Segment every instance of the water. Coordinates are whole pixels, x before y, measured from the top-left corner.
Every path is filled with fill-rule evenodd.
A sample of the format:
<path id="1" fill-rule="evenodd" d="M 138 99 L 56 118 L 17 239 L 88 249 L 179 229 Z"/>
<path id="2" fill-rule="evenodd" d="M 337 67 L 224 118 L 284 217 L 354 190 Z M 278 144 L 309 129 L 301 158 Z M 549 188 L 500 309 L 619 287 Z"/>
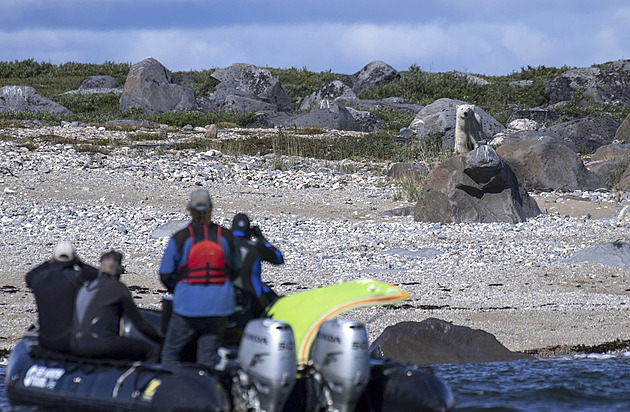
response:
<path id="1" fill-rule="evenodd" d="M 452 364 L 438 365 L 433 368 L 436 374 L 449 384 L 455 396 L 457 411 L 573 411 L 630 411 L 630 352 L 612 355 L 593 354 L 508 362 L 499 362 L 479 364 Z M 34 410 L 22 408 L 11 408 L 7 400 L 4 385 L 6 361 L 0 362 L 0 412 L 20 412 Z"/>

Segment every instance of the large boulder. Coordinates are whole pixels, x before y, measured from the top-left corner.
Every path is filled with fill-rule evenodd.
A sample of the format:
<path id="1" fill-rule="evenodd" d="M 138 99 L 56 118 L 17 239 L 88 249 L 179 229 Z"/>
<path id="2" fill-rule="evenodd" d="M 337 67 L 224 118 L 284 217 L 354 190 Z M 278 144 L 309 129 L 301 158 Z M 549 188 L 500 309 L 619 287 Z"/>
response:
<path id="1" fill-rule="evenodd" d="M 319 127 L 330 130 L 362 131 L 360 124 L 353 116 L 351 112 L 345 107 L 329 100 L 322 100 L 307 113 L 295 116 L 280 122 L 279 126 L 285 127 L 289 126 L 304 127 Z"/>
<path id="2" fill-rule="evenodd" d="M 260 68 L 250 64 L 234 64 L 229 67 L 215 70 L 211 76 L 219 82 L 206 98 L 223 110 L 281 112 L 293 113 L 294 107 L 290 97 L 279 81 L 269 70 Z"/>
<path id="3" fill-rule="evenodd" d="M 527 190 L 558 191 L 593 190 L 606 187 L 606 183 L 587 169 L 577 153 L 573 150 L 557 141 L 551 137 L 547 136 L 536 139 L 531 139 L 503 145 L 497 149 L 498 154 L 506 161 Z"/>
<path id="4" fill-rule="evenodd" d="M 625 171 L 622 176 L 620 181 L 616 184 L 616 189 L 624 191 L 630 191 L 630 166 L 625 169 Z"/>
<path id="5" fill-rule="evenodd" d="M 377 60 L 370 63 L 365 66 L 357 72 L 351 75 L 345 75 L 340 77 L 340 80 L 351 87 L 351 88 L 357 96 L 363 92 L 397 80 L 402 76 L 393 67 L 382 61 Z"/>
<path id="6" fill-rule="evenodd" d="M 532 139 L 539 139 L 545 137 L 550 137 L 555 138 L 556 142 L 564 145 L 576 153 L 582 151 L 594 151 L 603 146 L 610 144 L 615 141 L 615 133 L 619 125 L 619 121 L 608 118 L 593 118 L 587 117 L 557 124 L 547 128 L 541 127 L 531 130 L 515 130 L 512 126 L 515 120 L 508 124 L 508 128 L 494 135 L 491 144 L 503 144 Z"/>
<path id="7" fill-rule="evenodd" d="M 611 266 L 624 269 L 630 268 L 630 244 L 617 240 L 617 241 L 604 243 L 591 247 L 579 250 L 570 257 L 562 260 L 559 262 L 578 263 L 585 262 Z"/>
<path id="8" fill-rule="evenodd" d="M 300 104 L 299 111 L 305 111 L 310 110 L 317 104 L 323 100 L 334 100 L 337 98 L 352 99 L 356 99 L 357 97 L 351 87 L 338 80 L 333 80 L 323 84 L 317 91 L 304 98 Z"/>
<path id="9" fill-rule="evenodd" d="M 133 64 L 128 74 L 119 103 L 120 111 L 126 111 L 137 106 L 145 114 L 161 113 L 177 111 L 196 110 L 196 99 L 195 92 L 191 89 L 180 85 L 178 79 L 158 61 L 153 58 L 148 58 L 137 63 Z"/>
<path id="10" fill-rule="evenodd" d="M 46 112 L 63 116 L 73 114 L 67 108 L 51 100 L 44 97 L 36 91 L 33 87 L 25 86 L 4 86 L 0 91 L 0 113 L 7 112 Z"/>
<path id="11" fill-rule="evenodd" d="M 460 326 L 435 318 L 429 318 L 419 322 L 401 322 L 386 328 L 383 332 L 372 344 L 369 349 L 370 353 L 373 357 L 389 359 L 406 364 L 429 365 L 448 363 L 476 363 L 485 362 L 508 361 L 523 359 L 534 359 L 531 355 L 511 351 L 501 344 L 494 335 L 482 330 Z"/>
<path id="12" fill-rule="evenodd" d="M 615 139 L 621 141 L 625 143 L 630 143 L 630 113 L 629 113 L 622 122 L 617 129 L 615 133 Z"/>
<path id="13" fill-rule="evenodd" d="M 553 79 L 546 85 L 544 90 L 552 101 L 566 101 L 571 99 L 576 92 L 581 91 L 585 92 L 583 97 L 587 102 L 606 103 L 621 103 L 626 106 L 630 106 L 630 60 L 618 60 L 595 67 L 585 68 L 580 68 L 569 70 Z"/>
<path id="14" fill-rule="evenodd" d="M 602 146 L 610 144 L 615 140 L 615 134 L 620 124 L 618 120 L 607 118 L 592 118 L 588 117 L 586 118 L 578 119 L 558 124 L 547 128 L 545 133 L 556 138 L 575 151 L 580 151 L 580 149 L 585 149 L 593 151 Z"/>
<path id="15" fill-rule="evenodd" d="M 354 74 L 341 76 L 337 79 L 325 83 L 315 92 L 304 98 L 300 104 L 299 111 L 309 110 L 323 100 L 332 100 L 339 98 L 346 100 L 357 99 L 358 94 L 371 89 L 392 82 L 400 78 L 400 74 L 392 67 L 381 61 L 373 61 Z"/>
<path id="16" fill-rule="evenodd" d="M 409 129 L 422 140 L 427 141 L 438 138 L 442 138 L 443 148 L 453 148 L 456 122 L 457 106 L 468 103 L 464 101 L 453 99 L 441 98 L 426 106 L 417 113 L 413 121 L 409 124 Z M 489 139 L 495 134 L 506 128 L 504 126 L 478 106 L 475 106 L 474 111 L 480 118 L 485 140 Z"/>
<path id="17" fill-rule="evenodd" d="M 97 75 L 95 76 L 91 76 L 83 79 L 80 84 L 78 90 L 83 90 L 106 89 L 116 89 L 120 87 L 119 81 L 115 78 L 111 76 L 103 75 Z"/>
<path id="18" fill-rule="evenodd" d="M 517 179 L 509 165 L 490 146 L 482 145 L 468 153 L 450 158 L 436 167 L 426 179 L 414 210 L 415 221 L 450 223 L 475 223 L 498 222 L 518 223 L 540 214 L 540 209 Z"/>

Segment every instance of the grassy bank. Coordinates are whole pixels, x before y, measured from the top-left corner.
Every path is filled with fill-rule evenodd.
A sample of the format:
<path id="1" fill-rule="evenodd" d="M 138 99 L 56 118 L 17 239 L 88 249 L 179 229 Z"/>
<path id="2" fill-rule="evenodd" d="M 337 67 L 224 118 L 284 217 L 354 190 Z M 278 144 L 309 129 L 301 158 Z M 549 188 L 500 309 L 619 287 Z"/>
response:
<path id="1" fill-rule="evenodd" d="M 57 65 L 31 60 L 0 63 L 0 87 L 8 85 L 32 86 L 44 96 L 63 105 L 73 112 L 72 116 L 60 116 L 43 113 L 0 113 L 0 126 L 14 120 L 38 120 L 54 124 L 64 121 L 76 121 L 98 125 L 110 120 L 129 119 L 146 119 L 156 123 L 179 127 L 189 125 L 202 127 L 209 124 L 217 124 L 223 128 L 250 126 L 255 118 L 253 112 L 225 112 L 217 113 L 181 112 L 145 115 L 136 110 L 121 112 L 118 107 L 119 95 L 115 93 L 97 94 L 63 94 L 76 89 L 84 78 L 95 75 L 110 75 L 124 85 L 131 64 L 110 62 L 99 64 L 68 63 Z M 403 143 L 396 138 L 400 129 L 409 125 L 414 117 L 413 113 L 380 109 L 372 113 L 386 122 L 385 128 L 358 138 L 330 138 L 317 131 L 289 128 L 279 131 L 274 137 L 251 135 L 237 141 L 213 141 L 203 140 L 182 143 L 172 148 L 201 150 L 216 149 L 234 154 L 275 153 L 282 156 L 299 156 L 320 158 L 330 160 L 359 159 L 432 163 L 452 155 L 432 145 L 417 142 Z M 366 99 L 377 99 L 395 96 L 402 97 L 415 104 L 426 105 L 440 98 L 459 99 L 479 106 L 499 121 L 505 123 L 515 107 L 521 108 L 548 107 L 551 103 L 543 88 L 551 80 L 570 68 L 530 67 L 502 76 L 475 76 L 490 83 L 485 85 L 470 80 L 462 73 L 433 73 L 424 71 L 414 65 L 402 72 L 400 80 L 366 92 L 359 97 Z M 313 72 L 303 68 L 269 68 L 287 91 L 296 107 L 299 101 L 318 89 L 322 83 L 338 78 L 341 74 L 329 72 Z M 620 105 L 605 105 L 585 102 L 582 94 L 576 92 L 572 100 L 554 110 L 562 114 L 562 121 L 588 116 L 624 118 L 630 110 Z M 216 85 L 211 70 L 174 72 L 201 96 L 213 90 Z M 104 152 L 106 148 L 94 144 L 80 146 L 81 150 Z M 417 189 L 417 182 L 407 183 L 410 198 Z M 29 147 L 36 147 L 37 142 L 31 142 Z M 320 134 L 319 138 L 313 139 L 312 134 Z"/>

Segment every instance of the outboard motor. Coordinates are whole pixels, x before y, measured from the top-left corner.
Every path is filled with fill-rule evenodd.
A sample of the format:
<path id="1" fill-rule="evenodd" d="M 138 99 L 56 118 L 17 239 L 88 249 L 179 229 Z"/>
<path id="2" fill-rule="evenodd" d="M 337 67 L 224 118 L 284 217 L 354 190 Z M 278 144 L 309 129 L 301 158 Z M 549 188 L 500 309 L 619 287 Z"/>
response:
<path id="1" fill-rule="evenodd" d="M 323 392 L 322 401 L 326 401 L 326 405 L 319 405 L 329 411 L 348 412 L 354 411 L 357 402 L 368 383 L 370 378 L 370 371 L 367 334 L 365 326 L 360 322 L 344 319 L 336 319 L 323 322 L 312 346 L 310 357 L 314 371 L 314 379 L 319 382 Z"/>
<path id="2" fill-rule="evenodd" d="M 279 412 L 283 410 L 286 401 L 295 384 L 297 377 L 296 351 L 293 331 L 289 324 L 281 321 L 266 318 L 252 320 L 247 323 L 240 343 L 237 357 L 240 367 L 234 376 L 232 384 L 233 406 L 234 411 L 252 411 Z"/>

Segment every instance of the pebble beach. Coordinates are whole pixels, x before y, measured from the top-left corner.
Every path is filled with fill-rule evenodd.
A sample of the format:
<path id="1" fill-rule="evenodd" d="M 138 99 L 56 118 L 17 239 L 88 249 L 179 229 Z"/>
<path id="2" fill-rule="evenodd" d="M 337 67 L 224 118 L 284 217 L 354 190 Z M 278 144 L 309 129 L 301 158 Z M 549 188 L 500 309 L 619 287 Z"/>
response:
<path id="1" fill-rule="evenodd" d="M 196 133 L 170 133 L 167 141 L 154 145 L 143 142 L 116 145 L 106 154 L 80 152 L 71 144 L 42 143 L 34 150 L 19 145 L 25 139 L 43 135 L 64 136 L 87 142 L 123 138 L 127 134 L 96 127 L 67 125 L 0 129 L 0 333 L 0 350 L 9 351 L 36 317 L 36 306 L 23 278 L 29 269 L 50 257 L 54 245 L 61 240 L 73 241 L 83 261 L 96 265 L 101 254 L 112 248 L 123 251 L 126 271 L 121 280 L 130 287 L 139 307 L 158 308 L 165 290 L 156 274 L 170 231 L 187 220 L 185 205 L 192 190 L 205 187 L 213 197 L 215 221 L 228 227 L 234 214 L 245 211 L 268 239 L 283 252 L 286 264 L 280 266 L 264 265 L 263 278 L 281 295 L 353 279 L 372 278 L 400 286 L 410 294 L 408 299 L 394 305 L 356 309 L 343 315 L 364 322 L 372 341 L 388 326 L 403 321 L 421 321 L 430 317 L 489 332 L 511 351 L 526 351 L 557 346 L 593 345 L 630 339 L 630 269 L 568 260 L 578 251 L 607 242 L 629 242 L 630 214 L 625 211 L 630 202 L 629 194 L 607 191 L 568 193 L 531 193 L 544 213 L 523 223 L 447 224 L 415 222 L 412 215 L 398 212 L 414 206 L 411 202 L 398 200 L 399 185 L 386 176 L 390 163 L 335 161 L 294 158 L 280 160 L 271 156 L 233 156 L 214 151 L 168 151 L 168 139 L 187 139 Z M 238 138 L 238 131 L 220 131 L 220 138 Z"/>

